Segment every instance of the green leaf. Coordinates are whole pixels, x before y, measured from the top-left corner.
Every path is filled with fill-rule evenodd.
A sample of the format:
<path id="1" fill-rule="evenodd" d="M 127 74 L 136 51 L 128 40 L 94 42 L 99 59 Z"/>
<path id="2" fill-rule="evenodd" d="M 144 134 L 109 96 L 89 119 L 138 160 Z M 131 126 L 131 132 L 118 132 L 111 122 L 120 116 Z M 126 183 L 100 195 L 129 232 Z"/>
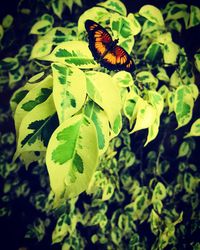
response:
<path id="1" fill-rule="evenodd" d="M 183 178 L 184 187 L 187 193 L 193 194 L 194 193 L 197 186 L 197 183 L 195 177 L 190 173 L 186 173 L 188 172 L 184 173 L 184 180 Z"/>
<path id="2" fill-rule="evenodd" d="M 130 73 L 125 71 L 119 71 L 121 72 L 117 72 L 113 77 L 114 81 L 116 81 L 116 84 L 120 87 L 129 87 L 133 85 L 133 79 Z"/>
<path id="3" fill-rule="evenodd" d="M 61 19 L 63 11 L 64 11 L 64 1 L 56 0 L 54 0 L 52 3 L 52 8 L 54 13 Z"/>
<path id="4" fill-rule="evenodd" d="M 135 121 L 137 113 L 137 108 L 138 106 L 136 105 L 138 100 L 139 100 L 139 96 L 134 92 L 136 91 L 131 90 L 127 95 L 123 106 L 123 110 L 126 117 L 129 119 L 130 127 L 132 127 L 134 121 Z"/>
<path id="5" fill-rule="evenodd" d="M 14 117 L 16 133 L 18 136 L 20 126 L 23 120 L 29 112 L 35 108 L 39 105 L 47 100 L 52 91 L 52 78 L 50 75 L 40 82 L 38 82 L 36 86 L 33 84 L 29 84 L 25 90 L 23 87 L 22 92 L 17 92 L 21 94 L 20 95 L 24 93 L 24 91 L 30 90 L 29 91 L 19 103 L 16 108 L 14 115 Z M 37 78 L 41 75 L 36 75 Z M 36 116 L 35 119 L 37 120 Z M 34 79 L 36 79 L 35 76 Z M 31 88 L 28 87 L 30 86 Z"/>
<path id="6" fill-rule="evenodd" d="M 120 112 L 122 107 L 120 93 L 119 89 L 114 82 L 111 76 L 101 72 L 88 71 L 86 74 L 87 88 L 87 92 L 90 98 L 96 103 L 105 111 L 107 115 L 112 128 L 113 128 L 117 118 Z"/>
<path id="7" fill-rule="evenodd" d="M 200 53 L 198 53 L 194 55 L 195 63 L 195 65 L 198 71 L 200 72 Z"/>
<path id="8" fill-rule="evenodd" d="M 2 26 L 6 29 L 8 29 L 12 24 L 14 19 L 13 18 L 11 15 L 7 15 L 3 18 L 2 22 Z"/>
<path id="9" fill-rule="evenodd" d="M 109 122 L 105 112 L 95 103 L 93 101 L 89 101 L 86 104 L 85 108 L 84 106 L 84 114 L 88 117 L 93 121 L 96 128 L 98 140 L 99 154 L 100 155 L 102 155 L 107 150 L 109 143 Z"/>
<path id="10" fill-rule="evenodd" d="M 71 214 L 64 213 L 58 218 L 56 226 L 52 234 L 52 242 L 53 244 L 61 242 L 64 238 L 65 237 L 70 234 L 74 233 L 74 231 L 76 227 L 77 221 L 77 217 L 75 215 Z"/>
<path id="11" fill-rule="evenodd" d="M 169 82 L 169 77 L 165 69 L 160 67 L 158 69 L 159 71 L 156 76 L 159 80 L 166 82 Z M 166 86 L 164 85 L 163 85 L 161 86 Z"/>
<path id="12" fill-rule="evenodd" d="M 172 74 L 170 78 L 170 86 L 174 87 L 175 88 L 176 88 L 181 85 L 182 85 L 182 80 L 180 75 L 178 71 L 176 69 Z"/>
<path id="13" fill-rule="evenodd" d="M 30 31 L 30 34 L 42 35 L 47 33 L 52 27 L 52 23 L 48 20 L 40 20 L 36 22 L 33 26 Z"/>
<path id="14" fill-rule="evenodd" d="M 190 28 L 196 26 L 200 24 L 200 8 L 197 6 L 191 5 L 190 8 L 190 15 L 189 24 L 187 28 Z"/>
<path id="15" fill-rule="evenodd" d="M 4 30 L 2 25 L 0 25 L 0 41 L 1 41 L 4 35 Z"/>
<path id="16" fill-rule="evenodd" d="M 185 136 L 183 137 L 185 138 L 193 136 L 200 136 L 200 118 L 199 118 L 194 122 L 193 123 L 190 129 L 190 132 Z"/>
<path id="17" fill-rule="evenodd" d="M 180 33 L 182 29 L 182 26 L 180 22 L 176 20 L 172 20 L 171 22 L 170 20 L 169 27 L 169 28 L 176 31 Z"/>
<path id="18" fill-rule="evenodd" d="M 95 62 L 87 43 L 82 41 L 68 41 L 62 43 L 55 48 L 50 55 L 45 56 L 39 59 L 55 62 L 62 63 L 66 65 L 75 66 L 79 67 L 80 68 L 95 68 L 99 65 Z"/>
<path id="19" fill-rule="evenodd" d="M 0 61 L 0 70 L 4 70 L 6 71 L 13 70 L 19 67 L 19 62 L 17 58 L 15 57 L 16 58 L 9 57 L 8 57 L 4 58 L 4 59 Z"/>
<path id="20" fill-rule="evenodd" d="M 167 95 L 167 100 L 166 98 L 168 107 L 169 108 L 168 111 L 169 114 L 174 111 L 175 107 L 174 104 L 174 100 L 175 96 L 174 92 L 169 91 Z"/>
<path id="21" fill-rule="evenodd" d="M 182 18 L 184 18 L 187 14 L 188 16 L 187 9 L 187 5 L 185 4 L 174 4 L 168 9 L 167 14 L 167 16 L 165 20 L 167 21 L 170 20 L 176 20 Z"/>
<path id="22" fill-rule="evenodd" d="M 164 22 L 161 11 L 159 9 L 152 5 L 145 5 L 139 10 L 139 14 L 152 22 L 157 24 L 161 26 L 164 26 Z"/>
<path id="23" fill-rule="evenodd" d="M 39 105 L 35 106 L 30 112 L 28 112 L 20 123 L 18 134 L 17 149 L 14 156 L 14 161 L 22 152 L 33 151 L 45 151 L 50 137 L 53 129 L 57 126 L 57 122 L 55 114 L 55 109 L 51 95 L 47 100 Z"/>
<path id="24" fill-rule="evenodd" d="M 145 58 L 148 62 L 153 64 L 157 64 L 161 61 L 162 57 L 162 48 L 160 44 L 158 43 L 152 43 L 147 49 L 145 54 Z"/>
<path id="25" fill-rule="evenodd" d="M 176 117 L 178 124 L 178 128 L 179 128 L 187 124 L 191 120 L 192 116 L 193 108 L 194 104 L 194 100 L 190 88 L 186 86 L 179 86 L 176 91 L 175 94 L 174 105 L 174 109 L 176 116 Z"/>
<path id="26" fill-rule="evenodd" d="M 154 76 L 150 71 L 142 71 L 138 73 L 137 72 L 136 79 L 139 83 L 141 83 L 146 87 L 150 88 L 151 89 L 156 89 L 158 85 L 158 79 L 155 77 Z"/>
<path id="27" fill-rule="evenodd" d="M 169 42 L 165 44 L 164 44 L 163 48 L 163 52 L 164 62 L 167 64 L 175 64 L 176 62 L 179 51 L 179 46 L 173 42 Z"/>
<path id="28" fill-rule="evenodd" d="M 20 67 L 9 72 L 9 84 L 10 88 L 12 88 L 14 84 L 14 88 L 16 83 L 16 82 L 20 81 L 23 77 L 24 75 L 25 69 L 24 71 L 24 66 L 20 66 Z"/>
<path id="29" fill-rule="evenodd" d="M 31 53 L 30 59 L 40 58 L 46 56 L 51 52 L 53 44 L 47 40 L 40 40 L 36 42 L 33 47 Z"/>
<path id="30" fill-rule="evenodd" d="M 190 146 L 188 142 L 184 141 L 183 140 L 183 144 L 182 142 L 179 148 L 178 157 L 178 158 L 186 156 L 184 157 L 186 157 L 190 156 L 191 152 Z"/>
<path id="31" fill-rule="evenodd" d="M 114 37 L 118 38 L 119 40 L 119 45 L 122 47 L 129 53 L 131 52 L 134 44 L 134 40 L 132 24 L 131 20 L 126 17 L 121 17 L 117 14 L 113 14 L 110 21 L 110 26 L 111 26 Z"/>
<path id="32" fill-rule="evenodd" d="M 137 116 L 135 125 L 133 129 L 130 133 L 137 132 L 135 131 L 141 130 L 147 128 L 149 128 L 154 122 L 156 118 L 156 109 L 146 101 L 141 98 L 139 98 L 137 102 Z"/>
<path id="33" fill-rule="evenodd" d="M 140 33 L 141 29 L 141 26 L 139 22 L 136 17 L 137 16 L 132 13 L 130 13 L 128 14 L 128 18 L 131 22 L 131 27 L 133 36 L 134 35 L 138 35 L 136 34 Z"/>
<path id="34" fill-rule="evenodd" d="M 79 17 L 78 24 L 78 34 L 80 34 L 85 31 L 85 22 L 88 18 L 92 20 L 93 20 L 98 23 L 102 21 L 103 20 L 107 19 L 110 14 L 107 10 L 101 7 L 94 7 L 87 10 Z"/>
<path id="35" fill-rule="evenodd" d="M 103 191 L 102 200 L 104 201 L 109 200 L 112 196 L 114 192 L 115 188 L 113 184 L 109 182 L 103 187 Z"/>
<path id="36" fill-rule="evenodd" d="M 79 111 L 82 107 L 84 103 L 86 96 L 86 79 L 84 74 L 80 69 L 73 67 L 66 66 L 62 64 L 54 63 L 53 65 L 52 63 L 53 79 L 53 96 L 55 105 L 58 115 L 60 123 L 61 123 Z"/>
<path id="37" fill-rule="evenodd" d="M 117 0 L 107 0 L 107 1 L 99 3 L 98 4 L 98 5 L 103 7 L 111 11 L 117 12 L 119 14 L 123 16 L 126 16 L 127 14 L 126 8 L 124 4 L 121 1 Z"/>
<path id="38" fill-rule="evenodd" d="M 150 222 L 151 230 L 153 234 L 157 235 L 160 229 L 161 221 L 160 217 L 158 215 L 154 209 L 151 210 L 150 218 Z"/>
<path id="39" fill-rule="evenodd" d="M 55 201 L 54 205 L 58 207 L 60 200 L 72 198 L 78 196 L 81 192 L 85 191 L 89 184 L 91 178 L 96 168 L 98 159 L 98 145 L 96 131 L 95 127 L 93 123 L 90 119 L 83 115 L 79 114 L 72 117 L 62 123 L 54 132 L 49 142 L 47 150 L 46 158 L 46 162 L 49 174 L 51 187 L 55 195 Z"/>
<path id="40" fill-rule="evenodd" d="M 146 143 L 145 141 L 145 146 L 151 141 L 156 138 L 157 135 L 159 131 L 160 119 L 160 117 L 164 107 L 164 102 L 163 98 L 158 92 L 154 91 L 149 91 L 148 93 L 149 99 L 149 103 L 155 108 L 156 112 L 157 113 L 156 118 L 152 125 L 148 128 L 148 135 Z"/>
<path id="41" fill-rule="evenodd" d="M 22 100 L 29 92 L 31 89 L 35 87 L 35 85 L 31 83 L 30 85 L 30 83 L 26 83 L 24 86 L 15 91 L 12 97 L 11 98 L 10 103 L 13 114 L 15 110 L 16 110 L 17 106 Z M 30 79 L 28 80 L 31 81 L 33 80 L 33 82 L 36 80 L 40 79 L 44 74 L 44 72 L 40 72 L 42 73 L 39 73 L 34 76 Z"/>
<path id="42" fill-rule="evenodd" d="M 46 42 L 51 43 L 55 45 L 57 45 L 63 42 L 70 41 L 76 39 L 76 36 L 74 34 L 76 31 L 76 26 L 75 28 L 73 27 L 54 27 L 56 28 L 52 28 L 48 33 L 41 37 L 39 41 L 44 40 Z"/>
<path id="43" fill-rule="evenodd" d="M 165 186 L 162 184 L 164 183 L 158 182 L 155 187 L 153 191 L 152 202 L 159 200 L 161 200 L 165 199 L 167 194 Z"/>

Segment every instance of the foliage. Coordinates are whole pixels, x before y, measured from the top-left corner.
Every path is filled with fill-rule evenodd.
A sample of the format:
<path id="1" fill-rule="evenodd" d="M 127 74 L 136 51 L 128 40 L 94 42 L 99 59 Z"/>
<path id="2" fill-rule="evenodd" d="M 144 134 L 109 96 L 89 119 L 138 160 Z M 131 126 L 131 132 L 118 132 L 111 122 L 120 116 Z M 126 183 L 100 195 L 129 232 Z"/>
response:
<path id="1" fill-rule="evenodd" d="M 12 213 L 11 202 L 22 196 L 39 211 L 45 214 L 45 218 L 37 217 L 27 227 L 25 238 L 34 238 L 39 242 L 43 240 L 52 220 L 56 224 L 52 234 L 52 243 L 59 244 L 62 249 L 83 249 L 87 247 L 102 249 L 164 249 L 168 247 L 175 249 L 191 247 L 197 250 L 200 244 L 195 238 L 199 229 L 199 187 L 200 177 L 194 156 L 198 149 L 199 123 L 199 115 L 195 109 L 199 94 L 196 78 L 200 69 L 200 59 L 198 50 L 194 56 L 194 64 L 190 61 L 185 49 L 173 39 L 174 32 L 181 33 L 183 27 L 189 29 L 200 24 L 199 14 L 200 10 L 197 6 L 169 2 L 162 11 L 152 5 L 145 5 L 136 13 L 128 13 L 125 6 L 120 0 L 108 0 L 88 9 L 79 17 L 77 25 L 69 21 L 61 21 L 66 6 L 73 13 L 73 3 L 78 9 L 82 6 L 81 1 L 42 1 L 49 10 L 37 17 L 30 27 L 29 34 L 37 38 L 30 43 L 23 45 L 15 55 L 3 58 L 0 62 L 0 91 L 12 93 L 10 102 L 16 133 L 6 130 L 1 132 L 1 145 L 0 174 L 4 182 L 0 216 L 10 216 Z M 88 47 L 88 42 L 84 24 L 88 17 L 110 30 L 113 38 L 119 38 L 119 43 L 133 58 L 136 68 L 134 72 L 112 72 L 100 67 L 93 57 Z M 6 49 L 6 38 L 13 26 L 13 17 L 8 15 L 4 18 L 0 27 L 0 47 Z M 32 175 L 37 175 L 39 187 L 35 194 L 31 189 L 30 181 L 22 178 L 21 171 L 25 168 Z M 2 112 L 1 124 L 5 127 L 11 116 L 10 110 L 5 108 Z M 29 9 L 22 7 L 23 0 L 19 6 L 20 12 L 29 15 Z M 183 240 L 190 234 L 190 243 Z M 15 137 L 17 146 L 14 153 Z"/>

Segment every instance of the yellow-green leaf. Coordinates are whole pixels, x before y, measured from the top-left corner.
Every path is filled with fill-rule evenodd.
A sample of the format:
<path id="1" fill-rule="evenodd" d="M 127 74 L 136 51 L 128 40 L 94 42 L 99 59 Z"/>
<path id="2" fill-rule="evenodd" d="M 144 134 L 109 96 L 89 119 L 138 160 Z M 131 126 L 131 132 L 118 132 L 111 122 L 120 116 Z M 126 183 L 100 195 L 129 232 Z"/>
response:
<path id="1" fill-rule="evenodd" d="M 42 35 L 48 32 L 52 27 L 52 23 L 48 20 L 40 20 L 36 22 L 31 29 L 30 34 Z"/>
<path id="2" fill-rule="evenodd" d="M 187 28 L 190 28 L 196 26 L 200 24 L 200 8 L 197 6 L 191 5 L 190 8 L 190 15 L 189 24 Z"/>
<path id="3" fill-rule="evenodd" d="M 182 18 L 184 18 L 187 14 L 188 16 L 187 9 L 187 5 L 185 4 L 175 4 L 171 5 L 171 6 L 167 12 L 167 16 L 165 20 L 167 21 L 170 20 L 176 20 Z"/>
<path id="4" fill-rule="evenodd" d="M 191 194 L 194 193 L 197 185 L 197 182 L 194 176 L 190 173 L 186 172 L 185 174 L 184 172 L 184 176 L 183 181 L 184 187 L 186 191 L 186 192 Z"/>
<path id="5" fill-rule="evenodd" d="M 125 71 L 120 71 L 116 73 L 113 77 L 114 81 L 116 82 L 119 87 L 129 87 L 133 85 L 133 79 L 130 73 Z"/>
<path id="6" fill-rule="evenodd" d="M 0 42 L 3 37 L 4 35 L 4 30 L 2 25 L 0 25 Z"/>
<path id="7" fill-rule="evenodd" d="M 139 10 L 139 14 L 152 22 L 157 24 L 161 26 L 164 26 L 164 22 L 162 14 L 160 10 L 154 6 L 152 5 L 145 5 Z"/>
<path id="8" fill-rule="evenodd" d="M 112 128 L 113 128 L 117 118 L 121 110 L 122 106 L 120 94 L 120 90 L 116 85 L 112 78 L 112 77 L 107 74 L 100 72 L 88 71 L 87 73 L 86 71 L 87 88 L 87 92 L 90 98 L 95 102 L 102 108 L 103 108 L 107 115 Z"/>
<path id="9" fill-rule="evenodd" d="M 198 53 L 194 55 L 195 63 L 195 65 L 198 71 L 200 72 L 200 53 Z"/>
<path id="10" fill-rule="evenodd" d="M 150 71 L 142 71 L 138 73 L 137 72 L 136 79 L 137 81 L 141 83 L 145 86 L 147 86 L 151 89 L 156 89 L 158 85 L 158 79 L 155 77 L 154 76 Z"/>
<path id="11" fill-rule="evenodd" d="M 193 109 L 194 103 L 193 95 L 189 87 L 187 86 L 179 86 L 176 91 L 175 93 L 174 102 L 174 109 L 176 116 L 176 117 L 178 124 L 178 128 L 179 128 L 185 125 L 191 120 L 192 116 Z"/>
<path id="12" fill-rule="evenodd" d="M 126 16 L 127 14 L 126 8 L 124 4 L 119 0 L 107 0 L 107 1 L 99 3 L 98 5 L 103 7 L 109 10 L 119 13 L 121 15 Z"/>
<path id="13" fill-rule="evenodd" d="M 11 15 L 7 15 L 3 18 L 2 22 L 2 26 L 6 29 L 8 29 L 12 24 L 14 19 L 13 18 Z"/>
<path id="14" fill-rule="evenodd" d="M 55 62 L 62 63 L 67 65 L 76 66 L 80 68 L 96 68 L 98 65 L 95 61 L 88 47 L 88 43 L 87 43 L 83 41 L 68 41 L 62 43 L 55 48 L 50 55 L 45 56 L 39 59 Z"/>
<path id="15" fill-rule="evenodd" d="M 193 136 L 200 136 L 200 118 L 198 118 L 192 125 L 190 129 L 190 131 L 184 138 L 190 137 Z"/>
<path id="16" fill-rule="evenodd" d="M 130 133 L 132 133 L 142 129 L 149 128 L 154 122 L 156 118 L 157 112 L 155 108 L 146 101 L 141 98 L 139 98 L 137 102 L 137 114 L 136 123 L 133 129 Z"/>
<path id="17" fill-rule="evenodd" d="M 30 111 L 27 114 L 23 119 L 20 124 L 19 130 L 19 134 L 17 144 L 17 148 L 16 152 L 14 156 L 14 161 L 22 152 L 33 151 L 45 151 L 50 137 L 51 136 L 52 128 L 56 126 L 57 124 L 55 120 L 55 109 L 52 97 L 51 95 L 46 101 L 36 106 Z"/>
<path id="18" fill-rule="evenodd" d="M 84 74 L 80 69 L 73 67 L 67 66 L 62 64 L 54 63 L 53 65 L 52 63 L 53 79 L 53 97 L 60 123 L 64 122 L 65 120 L 69 118 L 73 115 L 78 111 L 80 110 L 84 103 L 86 96 L 86 79 Z"/>
<path id="19" fill-rule="evenodd" d="M 157 200 L 161 200 L 165 199 L 165 198 L 167 194 L 165 186 L 162 184 L 164 183 L 158 182 L 155 187 L 153 191 L 152 202 L 156 201 Z"/>
<path id="20" fill-rule="evenodd" d="M 53 44 L 47 40 L 40 40 L 36 42 L 33 47 L 31 53 L 30 59 L 39 58 L 43 57 L 49 54 L 50 54 L 50 53 L 52 49 Z"/>
<path id="21" fill-rule="evenodd" d="M 23 87 L 22 92 L 16 92 L 23 94 L 24 92 L 25 91 L 29 90 L 29 91 L 25 96 L 19 103 L 16 108 L 14 115 L 15 126 L 17 137 L 19 132 L 19 128 L 23 120 L 28 113 L 48 98 L 52 91 L 52 87 L 53 81 L 51 76 L 49 75 L 43 80 L 34 85 L 35 84 L 30 84 L 24 89 Z M 36 75 L 36 77 L 39 77 L 39 75 Z M 31 77 L 30 81 L 33 80 Z M 38 78 L 33 77 L 35 78 L 34 79 L 38 79 Z M 37 120 L 36 116 L 35 119 Z"/>
<path id="22" fill-rule="evenodd" d="M 85 191 L 89 184 L 91 178 L 96 168 L 98 160 L 98 144 L 96 130 L 92 120 L 82 114 L 80 114 L 72 117 L 62 123 L 54 132 L 49 142 L 47 150 L 46 158 L 46 162 L 49 174 L 51 187 L 55 195 L 55 206 L 59 205 L 59 200 L 72 198 L 78 196 L 81 192 Z"/>
<path id="23" fill-rule="evenodd" d="M 99 154 L 100 155 L 101 155 L 107 150 L 109 143 L 109 122 L 106 114 L 97 104 L 90 100 L 90 102 L 89 100 L 84 108 L 84 112 L 87 117 L 89 117 L 93 121 L 96 128 L 98 140 Z"/>
<path id="24" fill-rule="evenodd" d="M 78 23 L 78 34 L 80 34 L 85 31 L 85 22 L 88 18 L 92 20 L 93 20 L 98 23 L 103 20 L 108 18 L 108 17 L 110 14 L 107 10 L 101 7 L 92 7 L 94 8 L 90 8 L 83 13 L 79 18 Z"/>
<path id="25" fill-rule="evenodd" d="M 185 141 L 183 141 L 179 148 L 178 157 L 178 158 L 186 156 L 186 158 L 189 154 L 190 156 L 191 151 L 189 143 Z"/>
<path id="26" fill-rule="evenodd" d="M 164 62 L 167 64 L 175 64 L 176 62 L 179 51 L 179 46 L 173 42 L 166 42 L 168 43 L 164 44 L 163 49 Z"/>
<path id="27" fill-rule="evenodd" d="M 134 14 L 133 13 L 129 13 L 128 15 L 128 19 L 131 21 L 132 25 L 131 24 L 132 33 L 133 35 L 137 35 L 141 30 L 141 26 L 137 19 L 136 19 Z"/>

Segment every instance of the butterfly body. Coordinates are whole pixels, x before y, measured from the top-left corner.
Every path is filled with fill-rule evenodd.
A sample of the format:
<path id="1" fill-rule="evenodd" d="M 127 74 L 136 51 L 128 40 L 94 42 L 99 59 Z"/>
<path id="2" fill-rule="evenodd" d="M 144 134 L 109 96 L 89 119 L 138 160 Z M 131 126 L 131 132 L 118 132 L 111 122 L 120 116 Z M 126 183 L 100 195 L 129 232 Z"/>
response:
<path id="1" fill-rule="evenodd" d="M 85 27 L 88 33 L 89 41 L 89 48 L 91 51 L 94 57 L 94 59 L 98 61 L 101 65 L 102 66 L 107 68 L 110 70 L 123 70 L 130 71 L 130 72 L 134 70 L 134 64 L 131 58 L 127 52 L 121 47 L 117 45 L 118 41 L 118 39 L 113 40 L 109 33 L 102 26 L 95 22 L 91 20 L 87 20 L 85 23 Z"/>

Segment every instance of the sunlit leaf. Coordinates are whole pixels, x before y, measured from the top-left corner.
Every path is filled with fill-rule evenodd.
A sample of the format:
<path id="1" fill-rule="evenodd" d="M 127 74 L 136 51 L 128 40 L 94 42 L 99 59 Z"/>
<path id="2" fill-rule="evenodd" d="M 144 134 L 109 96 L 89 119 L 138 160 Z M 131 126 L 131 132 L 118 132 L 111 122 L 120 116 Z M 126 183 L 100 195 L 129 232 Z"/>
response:
<path id="1" fill-rule="evenodd" d="M 87 90 L 89 97 L 101 107 L 106 113 L 111 124 L 112 128 L 113 128 L 117 118 L 118 118 L 120 111 L 122 107 L 120 93 L 119 89 L 116 85 L 111 76 L 101 72 L 88 71 L 86 74 L 87 86 Z"/>
<path id="2" fill-rule="evenodd" d="M 124 4 L 121 1 L 117 0 L 107 0 L 107 1 L 99 3 L 98 5 L 104 7 L 109 10 L 119 13 L 121 15 L 126 16 L 127 14 L 126 8 Z"/>
<path id="3" fill-rule="evenodd" d="M 148 86 L 151 89 L 156 89 L 158 85 L 158 79 L 149 71 L 142 71 L 138 73 L 137 72 L 136 79 L 137 81 L 141 83 L 146 87 Z"/>
<path id="4" fill-rule="evenodd" d="M 164 26 L 164 22 L 161 11 L 159 9 L 152 5 L 145 5 L 139 10 L 139 14 L 142 16 L 143 16 L 152 22 L 157 24 L 161 26 Z"/>
<path id="5" fill-rule="evenodd" d="M 133 79 L 130 73 L 125 71 L 119 71 L 121 72 L 117 72 L 113 77 L 114 81 L 116 81 L 117 85 L 121 87 L 129 87 L 133 85 Z"/>
<path id="6" fill-rule="evenodd" d="M 31 84 L 26 87 L 28 88 L 23 88 L 22 91 L 18 92 L 17 91 L 19 100 L 23 97 L 23 99 L 21 100 L 16 108 L 14 115 L 15 127 L 17 136 L 19 132 L 19 128 L 22 121 L 29 112 L 45 101 L 46 101 L 49 96 L 52 92 L 52 87 L 53 81 L 51 76 L 49 75 L 43 80 L 37 83 L 37 85 Z M 36 75 L 36 77 L 39 77 L 41 75 Z M 29 92 L 23 92 L 26 91 L 29 90 Z M 35 78 L 33 79 L 38 79 L 38 78 L 33 77 Z M 33 78 L 29 79 L 32 80 Z M 21 97 L 19 96 L 24 95 Z M 37 120 L 36 116 L 35 119 Z M 17 97 L 16 94 L 15 97 Z"/>
<path id="7" fill-rule="evenodd" d="M 16 152 L 14 156 L 14 161 L 22 152 L 33 151 L 45 151 L 52 132 L 52 129 L 55 129 L 56 124 L 57 126 L 56 117 L 54 116 L 55 112 L 55 109 L 53 101 L 51 95 L 46 101 L 37 105 L 26 114 L 22 121 L 20 121 L 19 132 L 18 131 L 19 136 L 18 137 L 17 148 Z M 27 105 L 27 108 L 34 106 L 36 104 L 31 104 L 29 105 L 31 106 Z"/>
<path id="8" fill-rule="evenodd" d="M 95 62 L 91 52 L 88 47 L 88 43 L 81 41 L 68 41 L 62 43 L 55 48 L 50 55 L 45 56 L 39 59 L 55 62 L 62 63 L 67 65 L 76 66 L 80 68 L 93 68 L 97 67 L 98 64 Z"/>
<path id="9" fill-rule="evenodd" d="M 101 155 L 107 150 L 109 143 L 109 122 L 105 112 L 95 103 L 92 101 L 88 101 L 85 107 L 84 108 L 84 112 L 87 117 L 88 117 L 93 121 L 96 128 L 97 136 L 98 140 L 99 154 Z"/>
<path id="10" fill-rule="evenodd" d="M 95 127 L 93 123 L 90 119 L 83 115 L 79 114 L 72 117 L 62 123 L 54 132 L 49 142 L 47 150 L 46 159 L 47 168 L 49 173 L 50 180 L 50 184 L 52 189 L 55 194 L 55 206 L 58 206 L 60 200 L 70 198 L 76 197 L 88 187 L 91 178 L 96 168 L 98 159 L 98 144 L 96 131 Z"/>
<path id="11" fill-rule="evenodd" d="M 47 55 L 50 54 L 50 53 L 52 49 L 53 44 L 47 40 L 46 41 L 44 40 L 39 40 L 39 41 L 35 43 L 32 49 L 30 59 L 39 58 Z"/>
<path id="12" fill-rule="evenodd" d="M 163 52 L 164 62 L 167 64 L 174 64 L 176 61 L 179 51 L 179 46 L 173 42 L 169 42 L 165 44 L 163 48 Z"/>
<path id="13" fill-rule="evenodd" d="M 72 116 L 73 115 L 78 111 L 80 110 L 84 103 L 86 96 L 86 79 L 84 73 L 79 69 L 74 67 L 70 67 L 62 64 L 54 63 L 53 65 L 52 63 L 53 79 L 53 96 L 60 123 L 61 123 Z"/>
<path id="14" fill-rule="evenodd" d="M 138 107 L 137 112 L 137 116 L 135 125 L 133 129 L 130 133 L 132 133 L 142 129 L 149 128 L 154 122 L 156 118 L 156 109 L 146 101 L 141 98 L 139 99 L 138 100 L 138 104 L 137 102 Z"/>

